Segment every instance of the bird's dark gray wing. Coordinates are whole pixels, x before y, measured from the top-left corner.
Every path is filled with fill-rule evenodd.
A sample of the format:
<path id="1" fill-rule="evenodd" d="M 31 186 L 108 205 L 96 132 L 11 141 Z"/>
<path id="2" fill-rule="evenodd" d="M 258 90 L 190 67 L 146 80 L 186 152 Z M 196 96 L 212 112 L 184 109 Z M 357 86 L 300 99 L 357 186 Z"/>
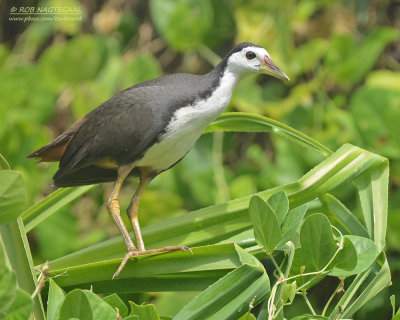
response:
<path id="1" fill-rule="evenodd" d="M 173 77 L 165 77 L 126 89 L 110 99 L 95 109 L 84 118 L 80 127 L 70 141 L 60 162 L 59 169 L 54 176 L 55 180 L 76 170 L 88 167 L 104 159 L 109 158 L 116 161 L 119 165 L 130 163 L 140 158 L 148 147 L 155 143 L 169 122 L 174 111 L 181 105 L 185 105 L 196 99 L 195 89 L 199 87 L 198 77 L 190 75 L 183 75 L 185 81 L 181 81 L 183 77 L 177 78 L 175 74 Z"/>

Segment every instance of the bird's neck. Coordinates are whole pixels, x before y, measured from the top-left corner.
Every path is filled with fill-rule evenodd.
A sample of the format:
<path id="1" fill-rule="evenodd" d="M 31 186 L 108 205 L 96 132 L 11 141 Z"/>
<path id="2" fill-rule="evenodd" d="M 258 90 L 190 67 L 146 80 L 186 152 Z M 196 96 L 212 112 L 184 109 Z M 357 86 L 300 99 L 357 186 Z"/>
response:
<path id="1" fill-rule="evenodd" d="M 214 94 L 222 95 L 226 96 L 229 100 L 227 102 L 228 104 L 231 97 L 236 86 L 242 75 L 239 74 L 230 69 L 225 58 L 208 74 L 213 80 L 212 82 L 215 89 Z"/>

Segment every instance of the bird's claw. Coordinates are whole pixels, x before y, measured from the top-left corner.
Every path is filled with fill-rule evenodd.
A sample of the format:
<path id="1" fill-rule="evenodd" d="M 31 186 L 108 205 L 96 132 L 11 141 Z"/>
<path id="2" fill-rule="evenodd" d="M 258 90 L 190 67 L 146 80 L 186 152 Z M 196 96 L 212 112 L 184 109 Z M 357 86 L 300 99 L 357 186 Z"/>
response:
<path id="1" fill-rule="evenodd" d="M 157 249 L 153 249 L 140 251 L 135 248 L 133 249 L 129 249 L 117 270 L 114 274 L 112 279 L 113 279 L 117 278 L 129 259 L 136 256 L 165 252 L 170 252 L 179 250 L 182 251 L 189 251 L 193 256 L 193 252 L 189 247 L 185 246 L 168 246 L 163 248 Z"/>
<path id="2" fill-rule="evenodd" d="M 112 278 L 113 279 L 117 278 L 124 267 L 129 259 L 131 258 L 139 255 L 139 251 L 136 249 L 131 249 L 130 251 L 129 249 L 125 256 L 117 270 L 114 274 Z"/>

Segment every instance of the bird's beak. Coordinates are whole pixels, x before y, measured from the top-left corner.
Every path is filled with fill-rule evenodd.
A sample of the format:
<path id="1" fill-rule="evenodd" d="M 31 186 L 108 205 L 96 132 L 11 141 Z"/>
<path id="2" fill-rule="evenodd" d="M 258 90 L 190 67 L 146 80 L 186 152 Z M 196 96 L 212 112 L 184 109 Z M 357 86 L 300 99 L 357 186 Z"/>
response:
<path id="1" fill-rule="evenodd" d="M 278 67 L 275 64 L 266 54 L 264 57 L 264 59 L 262 65 L 260 66 L 260 70 L 262 73 L 270 75 L 279 79 L 285 80 L 288 82 L 290 82 L 290 80 L 288 76 Z"/>

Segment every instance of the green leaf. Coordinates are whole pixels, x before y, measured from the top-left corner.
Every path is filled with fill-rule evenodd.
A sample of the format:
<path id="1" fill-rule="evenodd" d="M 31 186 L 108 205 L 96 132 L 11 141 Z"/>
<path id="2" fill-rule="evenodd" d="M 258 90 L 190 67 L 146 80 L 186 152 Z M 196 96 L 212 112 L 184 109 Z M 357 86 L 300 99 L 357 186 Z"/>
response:
<path id="1" fill-rule="evenodd" d="M 373 266 L 367 270 L 357 275 L 335 307 L 330 316 L 330 318 L 334 318 L 339 312 L 339 307 L 345 310 L 340 317 L 347 318 L 351 318 L 355 312 L 361 308 L 366 303 L 384 288 L 390 284 L 391 275 L 387 259 L 383 252 L 382 252 Z M 358 291 L 362 283 L 364 289 L 360 292 Z M 355 297 L 354 300 L 351 298 Z"/>
<path id="2" fill-rule="evenodd" d="M 247 313 L 246 313 L 237 320 L 256 320 L 256 318 L 252 313 L 251 314 L 249 310 Z"/>
<path id="3" fill-rule="evenodd" d="M 275 213 L 278 219 L 280 226 L 283 222 L 285 217 L 288 212 L 289 208 L 289 200 L 284 190 L 272 195 L 267 201 L 271 208 Z"/>
<path id="4" fill-rule="evenodd" d="M 188 304 L 175 316 L 174 320 L 215 319 L 215 320 L 232 319 L 236 319 L 247 312 L 249 307 L 250 302 L 254 300 L 253 305 L 257 305 L 269 293 L 269 279 L 260 262 L 255 265 L 250 265 L 246 264 L 234 270 L 219 280 L 201 293 Z"/>
<path id="5" fill-rule="evenodd" d="M 282 302 L 285 303 L 289 302 L 292 303 L 295 297 L 297 288 L 297 282 L 295 281 L 291 282 L 293 283 L 288 283 L 285 285 L 282 297 Z"/>
<path id="6" fill-rule="evenodd" d="M 83 291 L 79 289 L 75 289 L 67 294 L 63 303 L 60 310 L 60 320 L 68 320 L 71 318 L 83 319 L 88 320 L 93 320 L 93 315 L 91 307 L 89 301 L 87 297 Z"/>
<path id="7" fill-rule="evenodd" d="M 251 132 L 272 132 L 289 139 L 294 142 L 302 146 L 326 156 L 332 154 L 332 151 L 317 141 L 298 131 L 282 123 L 270 118 L 253 114 L 240 112 L 228 112 L 220 115 L 218 119 L 211 123 L 203 133 L 206 133 L 218 131 Z"/>
<path id="8" fill-rule="evenodd" d="M 16 292 L 16 295 L 14 300 L 12 304 L 7 313 L 6 317 L 1 319 L 8 320 L 18 320 L 29 319 L 30 316 L 32 311 L 33 302 L 31 297 L 28 293 L 21 289 L 19 287 Z"/>
<path id="9" fill-rule="evenodd" d="M 282 235 L 281 239 L 278 244 L 278 246 L 284 245 L 287 241 L 292 240 L 290 241 L 295 242 L 297 237 L 297 232 L 301 225 L 301 222 L 307 210 L 307 204 L 303 204 L 305 205 L 300 206 L 289 211 L 284 220 L 282 226 Z"/>
<path id="10" fill-rule="evenodd" d="M 259 246 L 263 247 L 266 251 L 272 251 L 276 246 L 281 238 L 281 232 L 278 219 L 275 213 L 269 205 L 261 198 L 257 196 L 253 196 L 250 201 L 249 208 L 250 217 L 253 223 L 255 239 Z"/>
<path id="11" fill-rule="evenodd" d="M 392 320 L 399 320 L 400 318 L 400 307 L 397 311 L 397 314 L 396 311 L 396 305 L 395 300 L 396 302 L 395 295 L 391 295 L 390 297 L 390 301 L 392 306 L 392 318 L 393 316 Z"/>
<path id="12" fill-rule="evenodd" d="M 9 222 L 17 219 L 25 205 L 26 201 L 26 190 L 24 180 L 21 172 L 9 170 L 0 170 L 0 224 Z"/>
<path id="13" fill-rule="evenodd" d="M 0 275 L 0 316 L 5 316 L 8 312 L 16 296 L 16 290 L 17 292 L 16 283 L 16 278 L 15 273 L 12 272 L 6 269 L 6 270 L 2 271 Z M 1 263 L 0 266 L 2 265 Z"/>
<path id="14" fill-rule="evenodd" d="M 55 320 L 59 319 L 60 315 L 60 309 L 62 305 L 65 298 L 65 295 L 63 291 L 56 283 L 53 279 L 49 279 L 49 290 L 48 294 L 47 311 L 47 319 L 50 320 Z"/>
<path id="15" fill-rule="evenodd" d="M 112 294 L 107 296 L 103 298 L 103 301 L 107 302 L 114 310 L 117 308 L 120 316 L 123 317 L 127 317 L 128 315 L 128 308 L 118 295 L 115 293 Z"/>
<path id="16" fill-rule="evenodd" d="M 345 239 L 347 239 L 351 241 L 356 251 L 357 258 L 357 262 L 355 267 L 351 271 L 341 270 L 337 270 L 336 266 L 329 275 L 341 277 L 348 277 L 355 274 L 359 274 L 372 266 L 378 254 L 376 245 L 373 241 L 367 238 L 357 236 L 353 235 L 344 235 Z"/>
<path id="17" fill-rule="evenodd" d="M 346 238 L 344 238 L 342 250 L 339 252 L 334 261 L 334 266 L 335 266 L 332 272 L 340 272 L 340 270 L 351 271 L 356 267 L 357 263 L 357 253 L 355 248 L 353 244 L 350 239 Z M 336 274 L 336 276 L 342 276 L 337 274 Z"/>
<path id="18" fill-rule="evenodd" d="M 86 296 L 90 305 L 91 309 L 92 309 L 93 319 L 100 320 L 116 319 L 117 313 L 109 304 L 101 299 L 101 298 L 91 291 L 87 290 L 83 290 L 83 292 Z"/>
<path id="19" fill-rule="evenodd" d="M 158 316 L 154 306 L 153 304 L 145 305 L 138 305 L 134 303 L 130 300 L 129 303 L 131 310 L 130 315 L 137 316 L 142 320 L 159 320 L 159 316 Z"/>
<path id="20" fill-rule="evenodd" d="M 50 277 L 68 271 L 68 277 L 59 277 L 55 278 L 56 283 L 67 291 L 76 287 L 85 288 L 90 288 L 91 284 L 96 283 L 95 289 L 97 293 L 127 293 L 147 291 L 168 291 L 203 290 L 229 272 L 246 263 L 258 264 L 257 259 L 235 244 L 223 244 L 192 248 L 193 254 L 179 251 L 141 256 L 131 259 L 126 265 L 118 278 L 112 280 L 112 276 L 121 262 L 122 258 L 59 269 L 53 268 L 50 261 L 51 272 Z"/>
<path id="21" fill-rule="evenodd" d="M 306 266 L 305 272 L 310 272 L 322 270 L 327 264 L 333 256 L 337 248 L 334 241 L 332 229 L 329 221 L 325 215 L 316 213 L 310 216 L 305 219 L 301 228 L 300 234 L 301 250 L 301 256 L 303 264 Z"/>
<path id="22" fill-rule="evenodd" d="M 386 242 L 387 214 L 388 206 L 388 188 L 389 172 L 388 159 L 382 164 L 372 169 L 362 175 L 357 181 L 357 186 L 358 184 L 362 209 L 365 221 L 370 238 L 374 240 L 379 252 L 384 249 Z"/>

